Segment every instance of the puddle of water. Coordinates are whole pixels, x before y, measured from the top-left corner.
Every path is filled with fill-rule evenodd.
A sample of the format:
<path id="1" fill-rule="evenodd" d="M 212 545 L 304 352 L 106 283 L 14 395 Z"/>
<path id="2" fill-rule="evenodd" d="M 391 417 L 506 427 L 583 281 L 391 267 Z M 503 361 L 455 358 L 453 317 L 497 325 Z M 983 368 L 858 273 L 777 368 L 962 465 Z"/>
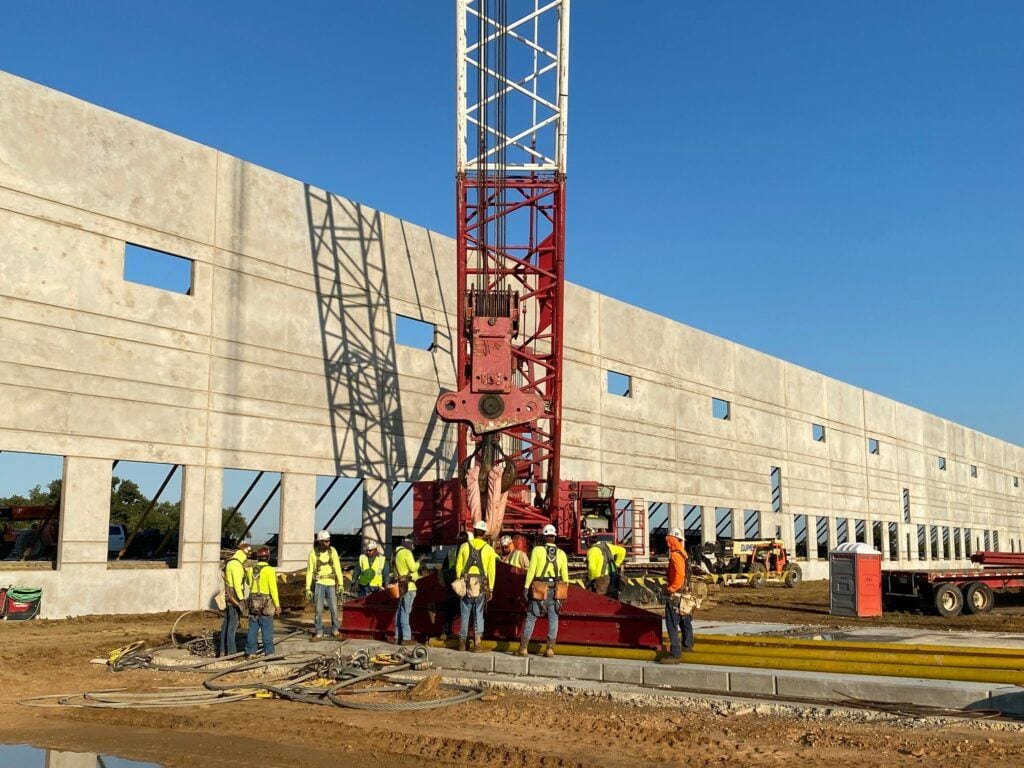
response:
<path id="1" fill-rule="evenodd" d="M 156 763 L 146 763 L 94 753 L 80 753 L 43 749 L 22 745 L 8 745 L 0 744 L 0 768 L 160 768 Z"/>

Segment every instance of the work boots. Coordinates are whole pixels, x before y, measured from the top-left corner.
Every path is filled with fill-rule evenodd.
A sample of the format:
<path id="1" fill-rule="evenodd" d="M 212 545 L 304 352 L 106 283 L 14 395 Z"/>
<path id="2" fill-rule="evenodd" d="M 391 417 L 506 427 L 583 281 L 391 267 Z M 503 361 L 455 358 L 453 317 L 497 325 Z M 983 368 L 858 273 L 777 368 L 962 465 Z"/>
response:
<path id="1" fill-rule="evenodd" d="M 516 655 L 524 658 L 528 656 L 528 641 L 521 639 L 519 647 L 517 651 L 516 650 Z"/>
<path id="2" fill-rule="evenodd" d="M 458 650 L 464 653 L 467 649 L 467 640 L 461 637 L 458 642 Z"/>
<path id="3" fill-rule="evenodd" d="M 551 658 L 555 656 L 555 643 L 549 641 L 546 647 L 544 653 L 544 657 Z"/>
<path id="4" fill-rule="evenodd" d="M 474 637 L 472 649 L 472 652 L 477 653 L 483 653 L 486 649 L 480 645 L 480 640 Z"/>

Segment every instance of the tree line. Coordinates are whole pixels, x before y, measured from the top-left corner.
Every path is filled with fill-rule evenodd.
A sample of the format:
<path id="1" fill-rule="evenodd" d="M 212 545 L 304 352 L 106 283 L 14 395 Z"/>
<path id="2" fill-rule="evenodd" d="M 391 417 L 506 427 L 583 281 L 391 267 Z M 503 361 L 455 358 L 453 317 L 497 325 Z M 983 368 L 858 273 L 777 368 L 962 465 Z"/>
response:
<path id="1" fill-rule="evenodd" d="M 137 483 L 129 479 L 114 476 L 111 481 L 110 524 L 124 524 L 129 533 L 135 529 L 152 500 L 142 492 Z M 25 494 L 14 494 L 0 498 L 0 507 L 17 506 L 53 506 L 59 503 L 62 490 L 62 478 L 56 478 L 45 485 L 37 484 Z M 145 519 L 145 529 L 156 530 L 164 534 L 179 529 L 181 502 L 159 501 Z M 242 514 L 234 515 L 234 506 L 222 508 L 222 535 L 238 538 L 248 524 Z"/>

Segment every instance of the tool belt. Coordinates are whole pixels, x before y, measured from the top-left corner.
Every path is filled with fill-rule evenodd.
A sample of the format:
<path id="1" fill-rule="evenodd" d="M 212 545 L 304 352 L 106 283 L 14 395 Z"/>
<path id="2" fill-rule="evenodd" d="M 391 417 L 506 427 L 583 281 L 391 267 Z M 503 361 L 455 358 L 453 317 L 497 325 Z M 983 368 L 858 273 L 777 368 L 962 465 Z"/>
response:
<path id="1" fill-rule="evenodd" d="M 460 597 L 466 597 L 472 599 L 476 599 L 489 593 L 489 585 L 482 573 L 484 572 L 481 550 L 468 544 L 470 550 L 463 576 L 451 582 L 451 590 Z M 467 572 L 475 566 L 479 572 L 471 575 Z"/>
<path id="2" fill-rule="evenodd" d="M 248 614 L 252 617 L 261 617 L 274 616 L 276 612 L 276 608 L 270 595 L 262 594 L 251 594 L 248 599 Z"/>
<path id="3" fill-rule="evenodd" d="M 547 579 L 537 578 L 531 583 L 530 592 L 531 599 L 539 601 L 543 601 L 548 598 L 549 588 L 553 588 L 554 592 L 553 597 L 556 601 L 563 601 L 567 599 L 568 595 L 568 582 L 559 581 L 552 578 Z"/>
<path id="4" fill-rule="evenodd" d="M 691 616 L 697 605 L 697 601 L 691 593 L 687 592 L 679 592 L 667 595 L 667 603 L 678 614 L 684 616 Z"/>

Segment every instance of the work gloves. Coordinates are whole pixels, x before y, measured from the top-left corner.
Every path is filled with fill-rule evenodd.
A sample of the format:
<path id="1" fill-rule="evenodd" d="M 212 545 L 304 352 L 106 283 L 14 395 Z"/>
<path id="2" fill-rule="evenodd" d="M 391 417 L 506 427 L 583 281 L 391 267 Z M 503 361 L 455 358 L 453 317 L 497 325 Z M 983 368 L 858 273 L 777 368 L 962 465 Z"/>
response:
<path id="1" fill-rule="evenodd" d="M 312 602 L 313 598 L 313 594 L 312 590 L 307 589 L 304 594 L 305 600 L 308 602 Z"/>

